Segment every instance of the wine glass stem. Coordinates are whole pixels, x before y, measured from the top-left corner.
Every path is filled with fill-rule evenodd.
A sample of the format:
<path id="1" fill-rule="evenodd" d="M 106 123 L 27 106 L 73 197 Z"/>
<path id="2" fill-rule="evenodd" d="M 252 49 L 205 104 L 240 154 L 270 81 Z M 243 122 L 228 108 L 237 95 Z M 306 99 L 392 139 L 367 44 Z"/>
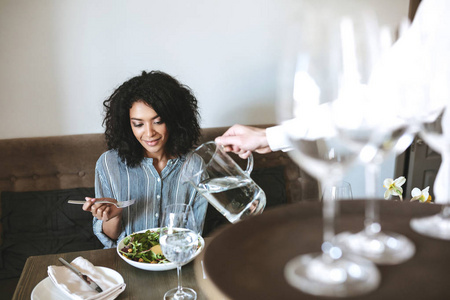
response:
<path id="1" fill-rule="evenodd" d="M 177 275 L 178 281 L 177 294 L 182 295 L 183 292 L 182 287 L 182 276 L 181 265 L 177 265 Z"/>
<path id="2" fill-rule="evenodd" d="M 366 192 L 367 200 L 365 208 L 365 219 L 364 223 L 365 229 L 366 234 L 373 235 L 379 232 L 381 228 L 380 224 L 379 215 L 379 204 L 376 199 L 376 186 L 378 181 L 380 170 L 380 166 L 375 163 L 368 163 L 365 167 L 365 176 Z"/>
<path id="3" fill-rule="evenodd" d="M 337 181 L 332 180 L 328 180 L 321 185 L 327 188 L 327 186 L 331 188 L 331 193 L 324 193 L 323 200 L 323 239 L 322 250 L 325 255 L 331 259 L 330 252 L 331 247 L 333 247 L 333 241 L 335 234 L 335 226 L 336 204 L 336 194 L 335 196 L 336 190 L 335 186 Z"/>

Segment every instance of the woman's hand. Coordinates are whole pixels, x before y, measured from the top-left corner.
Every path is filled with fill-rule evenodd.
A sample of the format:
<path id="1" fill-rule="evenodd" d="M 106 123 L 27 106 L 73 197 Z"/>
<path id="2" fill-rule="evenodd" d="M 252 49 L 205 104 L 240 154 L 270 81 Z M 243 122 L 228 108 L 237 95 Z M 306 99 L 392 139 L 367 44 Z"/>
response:
<path id="1" fill-rule="evenodd" d="M 86 211 L 90 211 L 94 217 L 98 219 L 106 222 L 113 218 L 122 215 L 122 208 L 118 208 L 112 204 L 107 204 L 103 203 L 99 204 L 94 203 L 101 200 L 116 203 L 117 200 L 110 198 L 95 198 L 85 197 L 86 203 L 84 203 L 82 209 Z"/>

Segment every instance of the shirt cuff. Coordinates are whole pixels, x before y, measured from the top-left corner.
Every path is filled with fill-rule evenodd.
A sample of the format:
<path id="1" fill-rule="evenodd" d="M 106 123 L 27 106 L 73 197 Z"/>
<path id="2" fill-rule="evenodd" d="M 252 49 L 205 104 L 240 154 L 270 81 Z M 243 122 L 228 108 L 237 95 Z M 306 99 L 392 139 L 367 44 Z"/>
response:
<path id="1" fill-rule="evenodd" d="M 282 125 L 276 125 L 278 126 L 268 127 L 266 130 L 266 136 L 269 146 L 272 151 L 277 151 L 281 150 L 285 152 L 288 151 L 292 150 L 292 147 L 288 137 Z"/>
<path id="2" fill-rule="evenodd" d="M 125 233 L 123 230 L 121 233 L 117 240 L 117 241 L 113 240 L 103 233 L 102 228 L 103 221 L 98 219 L 94 218 L 93 225 L 93 231 L 94 233 L 102 244 L 103 244 L 105 249 L 109 248 L 113 248 L 117 247 L 117 242 L 118 240 L 119 241 L 125 237 Z"/>

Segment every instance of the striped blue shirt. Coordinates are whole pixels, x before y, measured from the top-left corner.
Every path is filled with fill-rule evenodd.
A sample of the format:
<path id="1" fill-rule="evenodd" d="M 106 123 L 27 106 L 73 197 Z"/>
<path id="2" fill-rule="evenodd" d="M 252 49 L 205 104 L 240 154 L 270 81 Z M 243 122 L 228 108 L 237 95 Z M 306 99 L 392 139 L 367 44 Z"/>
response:
<path id="1" fill-rule="evenodd" d="M 96 164 L 95 193 L 97 198 L 107 197 L 122 201 L 133 199 L 137 200 L 134 204 L 123 209 L 122 216 L 122 229 L 117 241 L 111 239 L 103 233 L 102 228 L 103 221 L 93 217 L 93 231 L 106 248 L 116 247 L 118 241 L 135 232 L 146 229 L 159 227 L 163 208 L 167 205 L 175 203 L 185 203 L 193 206 L 196 221 L 200 234 L 203 227 L 207 206 L 207 200 L 202 196 L 188 183 L 180 177 L 185 156 L 169 160 L 166 166 L 162 171 L 160 176 L 154 166 L 152 158 L 144 158 L 139 166 L 131 168 L 123 163 L 115 150 L 109 150 L 101 155 Z"/>

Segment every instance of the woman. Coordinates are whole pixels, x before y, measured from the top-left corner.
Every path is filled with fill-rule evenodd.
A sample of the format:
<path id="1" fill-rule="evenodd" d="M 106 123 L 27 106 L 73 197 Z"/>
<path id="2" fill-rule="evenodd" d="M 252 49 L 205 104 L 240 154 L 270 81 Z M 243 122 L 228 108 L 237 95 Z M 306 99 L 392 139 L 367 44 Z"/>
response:
<path id="1" fill-rule="evenodd" d="M 102 154 L 97 162 L 95 186 L 96 198 L 87 198 L 83 208 L 94 216 L 93 227 L 94 232 L 106 248 L 114 247 L 124 237 L 137 231 L 145 229 L 159 227 L 163 207 L 176 202 L 188 203 L 193 206 L 198 228 L 201 233 L 207 206 L 206 199 L 199 195 L 194 188 L 182 180 L 181 171 L 185 156 L 198 141 L 200 134 L 199 118 L 197 101 L 189 88 L 167 74 L 157 71 L 148 72 L 144 72 L 122 84 L 103 104 L 106 112 L 104 122 L 108 151 Z M 134 205 L 121 209 L 111 204 L 96 204 L 97 200 L 122 201 L 136 199 Z"/>

